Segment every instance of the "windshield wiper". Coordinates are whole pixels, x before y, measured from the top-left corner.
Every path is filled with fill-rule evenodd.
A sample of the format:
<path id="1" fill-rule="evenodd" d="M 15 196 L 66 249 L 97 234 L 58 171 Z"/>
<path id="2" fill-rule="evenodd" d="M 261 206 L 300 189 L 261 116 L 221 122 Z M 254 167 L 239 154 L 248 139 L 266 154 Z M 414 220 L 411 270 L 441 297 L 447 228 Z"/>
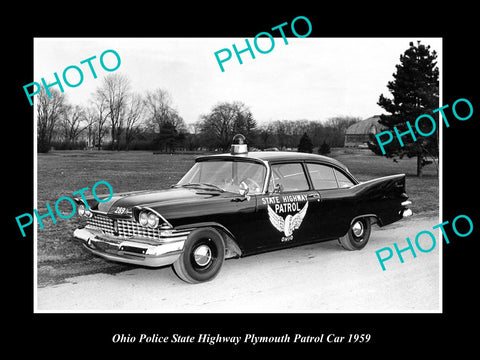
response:
<path id="1" fill-rule="evenodd" d="M 219 186 L 214 184 L 208 183 L 205 183 L 201 184 L 209 187 L 212 187 L 222 192 L 225 192 L 225 190 Z"/>
<path id="2" fill-rule="evenodd" d="M 179 185 L 179 184 L 172 186 L 175 187 L 198 187 L 202 188 L 203 187 L 207 187 L 212 188 L 221 192 L 225 192 L 225 190 L 218 186 L 214 184 L 208 183 L 186 183 L 188 184 L 183 184 Z"/>

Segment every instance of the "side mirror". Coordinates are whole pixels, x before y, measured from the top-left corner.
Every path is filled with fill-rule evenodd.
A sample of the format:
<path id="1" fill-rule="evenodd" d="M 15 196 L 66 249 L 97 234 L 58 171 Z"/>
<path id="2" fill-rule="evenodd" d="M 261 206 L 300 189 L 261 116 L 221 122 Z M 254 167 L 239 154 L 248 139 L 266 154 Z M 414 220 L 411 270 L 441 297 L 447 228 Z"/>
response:
<path id="1" fill-rule="evenodd" d="M 278 193 L 283 191 L 283 185 L 279 183 L 275 184 L 273 191 L 273 193 Z"/>
<path id="2" fill-rule="evenodd" d="M 247 195 L 249 191 L 249 187 L 247 183 L 243 181 L 239 184 L 239 194 L 242 196 L 247 196 Z"/>

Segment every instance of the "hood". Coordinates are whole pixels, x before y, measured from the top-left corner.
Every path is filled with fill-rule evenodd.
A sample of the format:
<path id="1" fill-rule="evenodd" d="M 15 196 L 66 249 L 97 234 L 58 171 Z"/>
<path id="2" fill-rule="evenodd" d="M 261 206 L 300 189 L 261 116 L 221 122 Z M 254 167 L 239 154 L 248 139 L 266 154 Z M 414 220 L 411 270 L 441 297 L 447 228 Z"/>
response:
<path id="1" fill-rule="evenodd" d="M 108 214 L 123 216 L 130 216 L 132 213 L 132 208 L 136 206 L 152 208 L 153 209 L 163 211 L 172 207 L 187 206 L 201 202 L 207 201 L 213 198 L 222 198 L 235 196 L 231 193 L 223 193 L 216 191 L 203 190 L 190 188 L 171 188 L 173 189 L 150 191 L 152 190 L 120 193 L 116 194 L 107 202 L 99 202 L 97 209 Z M 95 208 L 94 204 L 90 205 Z"/>

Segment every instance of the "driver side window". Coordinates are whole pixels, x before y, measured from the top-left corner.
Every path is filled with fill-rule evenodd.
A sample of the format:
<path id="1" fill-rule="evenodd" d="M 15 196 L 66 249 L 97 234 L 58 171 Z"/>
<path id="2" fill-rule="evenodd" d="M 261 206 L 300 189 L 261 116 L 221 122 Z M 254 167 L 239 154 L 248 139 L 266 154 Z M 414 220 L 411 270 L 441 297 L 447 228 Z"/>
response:
<path id="1" fill-rule="evenodd" d="M 308 182 L 303 169 L 302 164 L 298 163 L 289 163 L 285 164 L 275 164 L 271 166 L 271 175 L 268 190 L 271 194 L 274 190 L 279 189 L 283 192 L 298 191 L 305 191 L 309 189 Z"/>
<path id="2" fill-rule="evenodd" d="M 265 173 L 266 171 L 264 166 L 252 166 L 252 164 L 247 162 L 238 162 L 234 163 L 237 168 L 237 178 L 239 182 L 244 181 L 249 187 L 249 194 L 259 194 L 262 192 L 265 179 Z"/>

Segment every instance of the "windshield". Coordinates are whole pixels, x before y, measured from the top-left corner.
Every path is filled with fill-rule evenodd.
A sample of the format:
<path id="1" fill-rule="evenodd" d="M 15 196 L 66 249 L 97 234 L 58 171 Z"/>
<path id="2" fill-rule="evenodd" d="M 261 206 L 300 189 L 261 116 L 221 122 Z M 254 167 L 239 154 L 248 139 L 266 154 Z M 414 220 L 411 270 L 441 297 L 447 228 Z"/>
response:
<path id="1" fill-rule="evenodd" d="M 266 173 L 266 169 L 264 165 L 252 162 L 240 161 L 218 160 L 213 161 L 205 161 L 197 162 L 184 176 L 175 186 L 205 186 L 231 192 L 238 193 L 240 183 L 245 182 L 249 188 L 249 194 L 260 194 L 263 189 Z"/>

